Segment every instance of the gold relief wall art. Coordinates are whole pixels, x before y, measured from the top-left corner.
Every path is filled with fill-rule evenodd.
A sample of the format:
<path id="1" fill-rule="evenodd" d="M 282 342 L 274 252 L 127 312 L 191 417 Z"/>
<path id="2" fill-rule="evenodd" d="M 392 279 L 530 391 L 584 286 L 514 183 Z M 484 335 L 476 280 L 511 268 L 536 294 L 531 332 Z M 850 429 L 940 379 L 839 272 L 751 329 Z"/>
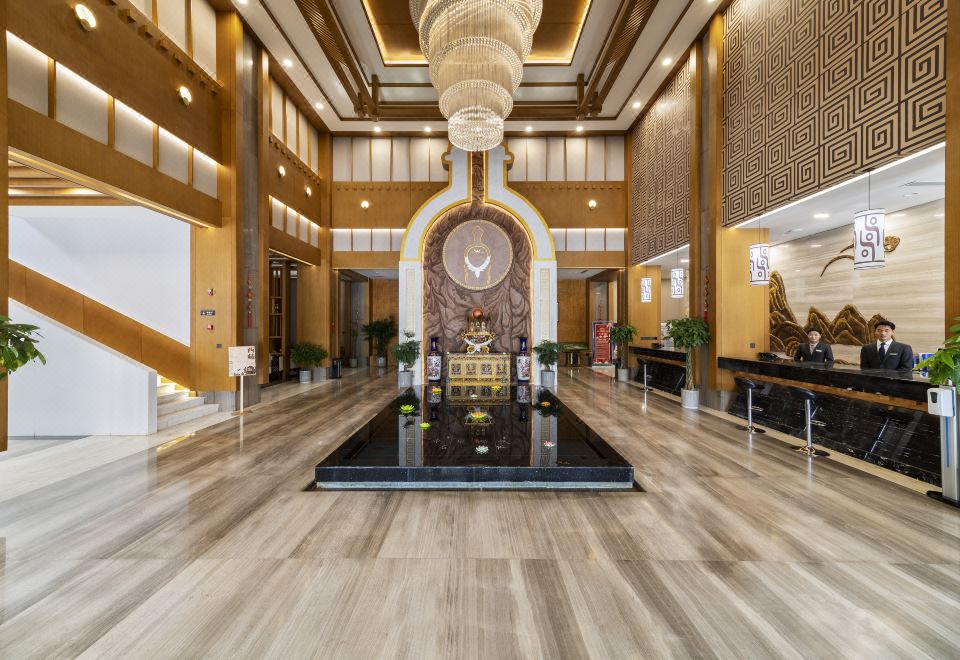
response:
<path id="1" fill-rule="evenodd" d="M 733 225 L 945 140 L 947 0 L 733 0 L 725 13 L 723 89 L 723 175 L 724 225 Z"/>
<path id="2" fill-rule="evenodd" d="M 898 236 L 886 236 L 884 239 L 884 254 L 890 254 L 894 252 L 900 244 L 901 240 Z M 855 256 L 842 254 L 829 260 L 821 272 L 820 275 L 822 278 L 829 266 L 836 262 L 849 259 L 849 260 L 853 261 Z M 854 244 L 851 244 L 840 251 L 845 252 L 854 248 Z"/>
<path id="3" fill-rule="evenodd" d="M 466 289 L 477 291 L 488 289 L 502 282 L 509 272 L 513 262 L 513 248 L 507 233 L 500 227 L 486 220 L 471 220 L 454 228 L 447 236 L 443 246 L 443 265 L 449 277 L 460 286 Z"/>

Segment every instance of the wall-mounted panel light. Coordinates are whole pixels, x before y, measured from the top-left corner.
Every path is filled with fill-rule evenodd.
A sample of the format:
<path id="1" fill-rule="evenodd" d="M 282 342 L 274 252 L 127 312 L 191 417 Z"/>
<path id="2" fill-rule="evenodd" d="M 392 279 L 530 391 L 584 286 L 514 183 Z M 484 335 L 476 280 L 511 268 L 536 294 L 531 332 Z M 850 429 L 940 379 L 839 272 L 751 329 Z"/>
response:
<path id="1" fill-rule="evenodd" d="M 582 133 L 584 129 L 582 125 L 578 125 L 575 130 L 576 130 L 577 133 Z"/>
<path id="2" fill-rule="evenodd" d="M 279 165 L 277 169 L 278 174 L 281 178 L 285 177 L 286 173 L 285 167 L 283 165 Z"/>
<path id="3" fill-rule="evenodd" d="M 79 3 L 74 7 L 75 14 L 82 28 L 86 31 L 91 31 L 97 27 L 97 21 L 95 16 L 91 10 L 84 4 Z"/>
<path id="4" fill-rule="evenodd" d="M 177 89 L 178 96 L 182 102 L 186 105 L 190 105 L 192 102 L 192 94 L 190 90 L 186 86 L 182 85 Z"/>
<path id="5" fill-rule="evenodd" d="M 367 200 L 362 200 L 360 204 L 361 210 L 362 208 L 365 212 L 370 206 L 370 202 Z"/>
<path id="6" fill-rule="evenodd" d="M 592 211 L 596 209 L 597 207 L 597 201 L 594 199 L 590 199 L 587 203 L 588 208 Z"/>
<path id="7" fill-rule="evenodd" d="M 378 134 L 381 133 L 382 130 L 380 126 L 374 126 L 373 131 L 373 132 Z"/>
<path id="8" fill-rule="evenodd" d="M 312 195 L 312 191 L 311 186 L 307 185 L 304 190 L 307 197 L 311 197 Z"/>

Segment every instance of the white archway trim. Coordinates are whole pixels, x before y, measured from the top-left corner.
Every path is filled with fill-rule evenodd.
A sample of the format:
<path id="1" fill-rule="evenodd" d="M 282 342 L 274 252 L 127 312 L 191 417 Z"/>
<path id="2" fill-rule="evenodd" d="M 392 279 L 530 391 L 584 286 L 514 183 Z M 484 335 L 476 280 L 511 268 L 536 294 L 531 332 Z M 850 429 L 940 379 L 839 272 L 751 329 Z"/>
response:
<path id="1" fill-rule="evenodd" d="M 508 155 L 504 147 L 501 146 L 487 152 L 487 184 L 485 200 L 504 209 L 521 220 L 525 226 L 534 248 L 534 260 L 555 261 L 556 259 L 552 235 L 547 224 L 536 208 L 523 196 L 508 188 L 507 183 L 507 162 L 512 159 L 512 155 Z"/>
<path id="2" fill-rule="evenodd" d="M 403 237 L 400 256 L 400 261 L 422 261 L 422 253 L 423 243 L 429 228 L 435 219 L 452 207 L 469 201 L 471 194 L 469 168 L 469 154 L 453 147 L 443 156 L 448 165 L 449 184 L 446 188 L 426 201 L 418 210 L 409 223 Z"/>

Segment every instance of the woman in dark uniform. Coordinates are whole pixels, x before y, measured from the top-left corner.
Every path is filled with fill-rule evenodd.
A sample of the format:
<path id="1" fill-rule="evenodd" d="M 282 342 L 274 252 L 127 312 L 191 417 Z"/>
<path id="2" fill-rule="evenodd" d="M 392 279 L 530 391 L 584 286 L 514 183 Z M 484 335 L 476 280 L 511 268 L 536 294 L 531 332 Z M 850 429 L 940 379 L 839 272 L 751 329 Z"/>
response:
<path id="1" fill-rule="evenodd" d="M 794 360 L 800 362 L 825 363 L 832 364 L 834 361 L 831 345 L 820 342 L 821 334 L 818 329 L 812 328 L 807 331 L 808 342 L 799 346 L 794 356 Z"/>

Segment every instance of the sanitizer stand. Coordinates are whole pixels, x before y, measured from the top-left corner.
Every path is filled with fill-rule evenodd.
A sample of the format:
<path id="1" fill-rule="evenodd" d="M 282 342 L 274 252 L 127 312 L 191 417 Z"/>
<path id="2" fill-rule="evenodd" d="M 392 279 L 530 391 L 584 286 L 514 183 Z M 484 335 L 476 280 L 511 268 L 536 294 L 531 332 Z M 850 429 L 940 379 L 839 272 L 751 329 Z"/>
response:
<path id="1" fill-rule="evenodd" d="M 955 506 L 960 506 L 960 458 L 958 449 L 957 388 L 951 385 L 932 388 L 927 391 L 928 399 L 928 412 L 941 418 L 940 430 L 941 434 L 941 458 L 942 492 L 934 491 L 927 492 L 929 496 Z"/>

